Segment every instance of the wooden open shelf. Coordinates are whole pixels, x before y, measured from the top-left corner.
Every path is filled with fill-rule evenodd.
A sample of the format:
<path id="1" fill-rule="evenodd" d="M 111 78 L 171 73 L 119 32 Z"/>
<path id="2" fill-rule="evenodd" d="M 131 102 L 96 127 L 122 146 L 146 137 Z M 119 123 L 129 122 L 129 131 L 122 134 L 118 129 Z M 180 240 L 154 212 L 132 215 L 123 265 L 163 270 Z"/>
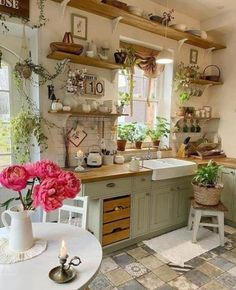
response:
<path id="1" fill-rule="evenodd" d="M 204 121 L 213 120 L 220 120 L 220 117 L 203 118 L 199 117 L 191 116 L 193 117 L 181 116 L 174 116 L 170 118 L 174 120 L 175 119 L 181 120 L 184 119 L 190 120 L 188 119 L 201 120 L 206 120 Z"/>
<path id="2" fill-rule="evenodd" d="M 223 85 L 223 82 L 219 81 L 218 82 L 212 81 L 201 79 L 196 79 L 198 80 L 193 80 L 192 83 L 202 85 L 214 85 L 212 86 L 219 85 Z"/>
<path id="3" fill-rule="evenodd" d="M 69 115 L 73 117 L 92 117 L 105 118 L 114 117 L 129 116 L 128 114 L 124 114 L 108 113 L 90 112 L 91 113 L 75 112 L 56 111 L 49 111 L 48 113 L 56 115 Z"/>
<path id="4" fill-rule="evenodd" d="M 73 63 L 79 64 L 96 67 L 100 68 L 114 70 L 123 68 L 122 67 L 122 66 L 118 64 L 109 61 L 99 60 L 101 59 L 92 58 L 85 56 L 76 55 L 68 53 L 56 51 L 53 52 L 46 57 L 50 59 L 58 60 L 71 59 L 69 60 Z"/>
<path id="5" fill-rule="evenodd" d="M 123 18 L 120 22 L 158 35 L 165 36 L 165 26 L 155 22 L 151 21 L 139 16 L 137 16 L 126 11 L 103 3 L 99 3 L 98 1 L 94 0 L 72 0 L 68 3 L 68 7 L 69 6 L 92 13 L 110 19 L 114 19 L 120 16 Z M 202 39 L 199 37 L 192 35 L 188 33 L 179 31 L 169 27 L 168 30 L 168 38 L 178 41 L 187 38 L 186 43 L 202 48 L 206 49 L 214 47 L 214 50 L 219 50 L 227 47 L 224 45 L 206 40 Z M 52 0 L 52 1 L 60 3 L 63 1 L 61 0 Z"/>

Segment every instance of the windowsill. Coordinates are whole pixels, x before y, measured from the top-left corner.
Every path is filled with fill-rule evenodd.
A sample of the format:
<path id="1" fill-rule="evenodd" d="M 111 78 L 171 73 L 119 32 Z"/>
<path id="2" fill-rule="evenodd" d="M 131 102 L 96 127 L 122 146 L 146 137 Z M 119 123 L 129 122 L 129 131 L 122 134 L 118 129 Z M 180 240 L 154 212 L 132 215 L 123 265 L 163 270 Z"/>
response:
<path id="1" fill-rule="evenodd" d="M 127 154 L 140 153 L 144 153 L 149 151 L 149 150 L 152 152 L 157 152 L 157 148 L 150 148 L 150 149 L 147 147 L 145 148 L 139 149 L 133 148 L 129 148 L 124 151 L 118 151 L 118 153 L 123 155 Z M 160 149 L 160 151 L 168 153 L 171 153 L 172 151 L 172 149 L 170 148 L 166 149 Z"/>

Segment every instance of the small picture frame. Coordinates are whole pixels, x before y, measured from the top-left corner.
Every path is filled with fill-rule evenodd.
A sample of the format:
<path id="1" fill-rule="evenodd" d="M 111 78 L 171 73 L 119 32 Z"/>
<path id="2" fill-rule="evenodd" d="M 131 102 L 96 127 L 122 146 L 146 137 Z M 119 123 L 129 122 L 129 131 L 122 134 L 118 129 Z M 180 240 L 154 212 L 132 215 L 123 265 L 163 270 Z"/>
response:
<path id="1" fill-rule="evenodd" d="M 71 17 L 71 28 L 72 36 L 75 38 L 86 40 L 87 40 L 87 17 L 76 14 L 72 14 Z"/>
<path id="2" fill-rule="evenodd" d="M 190 49 L 190 64 L 197 64 L 198 58 L 198 50 L 194 49 Z"/>

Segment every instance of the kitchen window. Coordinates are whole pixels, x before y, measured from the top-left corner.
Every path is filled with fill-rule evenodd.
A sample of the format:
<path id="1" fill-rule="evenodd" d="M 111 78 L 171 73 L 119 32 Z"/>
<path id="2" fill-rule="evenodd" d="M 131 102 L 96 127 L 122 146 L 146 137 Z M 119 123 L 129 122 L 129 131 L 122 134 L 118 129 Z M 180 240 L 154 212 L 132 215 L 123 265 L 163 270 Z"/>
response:
<path id="1" fill-rule="evenodd" d="M 10 127 L 10 68 L 8 64 L 3 62 L 1 67 L 0 70 L 0 170 L 7 166 L 11 164 L 12 160 L 12 153 Z"/>
<path id="2" fill-rule="evenodd" d="M 149 85 L 149 79 L 144 75 L 144 71 L 138 67 L 135 67 L 135 73 L 134 77 L 135 83 L 133 101 L 133 116 L 125 116 L 119 117 L 118 122 L 120 124 L 131 122 L 137 122 L 146 124 L 150 127 L 154 127 L 158 106 L 158 93 L 160 88 L 161 82 L 161 77 L 152 80 Z M 118 86 L 119 94 L 129 92 L 129 84 L 128 77 L 120 70 L 118 81 Z M 130 106 L 125 106 L 124 114 L 130 114 Z M 151 93 L 148 99 L 148 90 L 150 84 L 151 86 Z"/>

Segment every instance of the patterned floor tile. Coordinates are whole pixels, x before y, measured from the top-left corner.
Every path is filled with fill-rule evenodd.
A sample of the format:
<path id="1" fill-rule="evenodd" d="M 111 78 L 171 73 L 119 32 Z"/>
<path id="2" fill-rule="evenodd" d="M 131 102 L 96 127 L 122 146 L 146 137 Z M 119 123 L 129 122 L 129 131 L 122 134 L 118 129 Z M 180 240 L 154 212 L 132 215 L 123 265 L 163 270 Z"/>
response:
<path id="1" fill-rule="evenodd" d="M 181 276 L 177 278 L 176 279 L 169 282 L 168 284 L 173 287 L 174 287 L 179 290 L 194 290 L 198 288 L 198 286 L 190 282 L 185 278 L 187 277 Z"/>
<path id="2" fill-rule="evenodd" d="M 143 244 L 141 247 L 150 254 L 153 255 L 157 253 L 152 249 L 147 246 L 148 245 Z"/>
<path id="3" fill-rule="evenodd" d="M 194 270 L 187 272 L 185 275 L 186 279 L 199 287 L 203 286 L 204 285 L 209 282 L 210 282 L 211 279 L 205 274 L 198 270 Z"/>
<path id="4" fill-rule="evenodd" d="M 199 288 L 199 290 L 227 290 L 229 289 L 225 287 L 221 284 L 216 281 L 215 282 L 214 280 L 210 282 L 203 286 L 204 287 Z"/>
<path id="5" fill-rule="evenodd" d="M 122 285 L 118 287 L 118 290 L 143 290 L 147 289 L 145 288 L 139 283 L 135 280 L 131 280 Z"/>
<path id="6" fill-rule="evenodd" d="M 211 252 L 212 252 L 217 255 L 220 255 L 226 252 L 227 251 L 224 247 L 220 246 L 210 251 Z"/>
<path id="7" fill-rule="evenodd" d="M 126 253 L 121 253 L 121 254 L 114 256 L 113 257 L 114 261 L 121 267 L 123 268 L 127 265 L 132 263 L 136 261 L 134 258 Z"/>
<path id="8" fill-rule="evenodd" d="M 227 271 L 235 266 L 235 265 L 226 259 L 225 259 L 222 257 L 219 256 L 209 261 L 209 263 L 215 266 L 224 271 Z"/>
<path id="9" fill-rule="evenodd" d="M 107 273 L 106 274 L 107 278 L 115 285 L 113 286 L 118 286 L 132 279 L 132 278 L 125 270 L 121 269 L 116 269 Z"/>
<path id="10" fill-rule="evenodd" d="M 137 281 L 143 285 L 145 287 L 150 290 L 152 290 L 156 289 L 164 284 L 164 282 L 159 279 L 155 274 L 151 272 L 152 273 L 149 273 L 137 279 Z"/>
<path id="11" fill-rule="evenodd" d="M 165 264 L 169 263 L 170 261 L 166 258 L 160 254 L 159 253 L 155 253 L 154 256 L 156 257 Z"/>
<path id="12" fill-rule="evenodd" d="M 166 282 L 168 282 L 178 277 L 179 275 L 179 273 L 173 270 L 168 266 L 166 265 L 164 265 L 152 271 L 163 281 Z"/>
<path id="13" fill-rule="evenodd" d="M 200 258 L 206 261 L 208 261 L 218 256 L 216 255 L 218 254 L 213 253 L 215 252 L 210 251 L 205 253 L 204 253 L 198 257 L 200 257 Z"/>
<path id="14" fill-rule="evenodd" d="M 205 262 L 205 260 L 199 257 L 196 257 L 186 262 L 186 264 L 192 266 L 194 268 L 198 267 L 199 266 Z"/>
<path id="15" fill-rule="evenodd" d="M 234 267 L 229 270 L 227 272 L 236 277 L 236 267 Z"/>
<path id="16" fill-rule="evenodd" d="M 236 228 L 226 225 L 224 227 L 224 231 L 227 233 L 232 234 L 236 233 Z"/>
<path id="17" fill-rule="evenodd" d="M 209 277 L 211 278 L 215 278 L 219 276 L 223 273 L 223 271 L 209 263 L 207 263 L 207 262 L 203 264 L 196 269 L 200 271 Z"/>
<path id="18" fill-rule="evenodd" d="M 156 289 L 159 290 L 173 290 L 178 288 L 174 288 L 172 287 L 168 284 L 165 284 L 160 287 Z"/>
<path id="19" fill-rule="evenodd" d="M 149 255 L 150 254 L 141 247 L 137 247 L 131 250 L 128 250 L 127 253 L 136 259 L 137 259 L 137 260 Z"/>
<path id="20" fill-rule="evenodd" d="M 233 251 L 230 251 L 226 252 L 220 256 L 222 257 L 235 264 L 236 264 L 236 253 L 232 252 Z"/>
<path id="21" fill-rule="evenodd" d="M 108 257 L 104 259 L 103 258 L 100 270 L 102 273 L 106 273 L 113 270 L 118 268 L 119 267 L 111 257 Z"/>
<path id="22" fill-rule="evenodd" d="M 132 263 L 126 266 L 125 269 L 131 276 L 135 277 L 139 277 L 149 272 L 147 268 L 145 267 L 140 263 L 134 262 L 136 263 Z"/>
<path id="23" fill-rule="evenodd" d="M 114 287 L 106 277 L 102 274 L 98 274 L 96 277 L 89 286 L 89 289 L 92 290 L 110 290 L 114 289 Z"/>
<path id="24" fill-rule="evenodd" d="M 144 265 L 144 266 L 150 270 L 153 270 L 163 265 L 163 262 L 159 260 L 159 259 L 152 255 L 148 256 L 147 256 L 141 259 L 139 259 L 139 262 Z"/>
<path id="25" fill-rule="evenodd" d="M 224 286 L 229 288 L 230 289 L 236 289 L 236 277 L 227 272 L 224 273 L 216 279 L 218 282 Z"/>

